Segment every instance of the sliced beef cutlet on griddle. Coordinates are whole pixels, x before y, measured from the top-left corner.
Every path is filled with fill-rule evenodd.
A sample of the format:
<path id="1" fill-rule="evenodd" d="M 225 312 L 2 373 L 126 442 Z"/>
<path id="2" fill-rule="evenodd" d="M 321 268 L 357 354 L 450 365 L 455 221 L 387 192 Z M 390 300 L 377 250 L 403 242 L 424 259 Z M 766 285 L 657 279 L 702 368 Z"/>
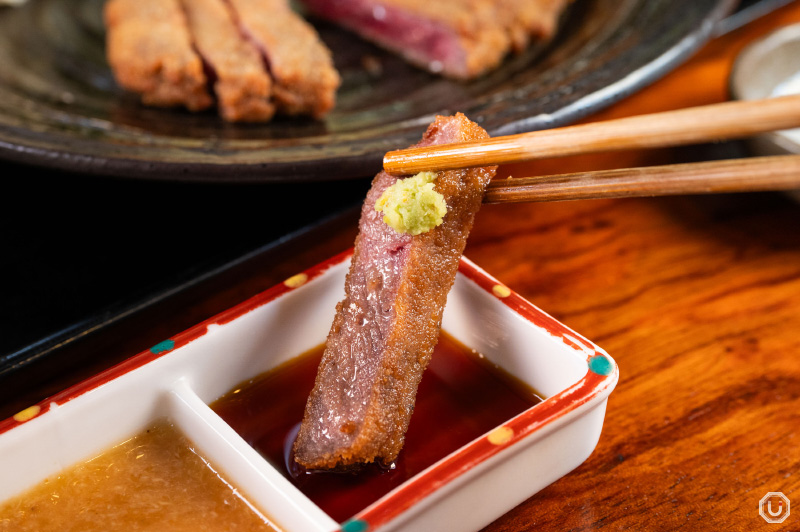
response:
<path id="1" fill-rule="evenodd" d="M 116 80 L 121 87 L 140 94 L 144 104 L 156 106 L 183 106 L 193 111 L 203 110 L 213 105 L 213 98 L 209 92 L 201 58 L 194 50 L 186 19 L 179 0 L 109 0 L 104 7 L 104 17 L 107 30 L 107 43 L 106 54 Z"/>
<path id="2" fill-rule="evenodd" d="M 334 106 L 336 91 L 340 83 L 340 77 L 333 64 L 331 53 L 322 42 L 314 28 L 293 11 L 286 0 L 227 0 L 235 11 L 243 34 L 256 45 L 264 56 L 273 80 L 273 95 L 275 104 L 280 112 L 288 115 L 307 114 L 316 117 L 324 116 Z"/>
<path id="3" fill-rule="evenodd" d="M 311 11 L 340 25 L 381 46 L 397 53 L 411 63 L 433 72 L 457 79 L 469 79 L 477 77 L 496 67 L 511 50 L 520 51 L 528 45 L 532 38 L 546 39 L 552 36 L 560 13 L 568 0 L 301 0 Z"/>
<path id="4" fill-rule="evenodd" d="M 495 6 L 491 0 L 343 0 L 336 1 L 320 0 L 302 0 L 303 4 L 313 12 L 338 24 L 381 46 L 399 54 L 411 63 L 436 73 L 455 78 L 464 79 L 474 77 L 499 64 L 510 47 L 510 39 L 501 25 L 493 22 L 496 17 Z"/>
<path id="5" fill-rule="evenodd" d="M 435 190 L 443 195 L 448 208 L 442 224 L 428 232 L 413 236 L 396 232 L 384 222 L 375 205 L 381 194 L 398 179 L 382 171 L 375 177 L 362 209 L 354 253 L 345 285 L 346 298 L 339 303 L 294 447 L 295 460 L 308 469 L 334 469 L 377 461 L 388 464 L 396 458 L 401 449 L 414 405 L 417 388 L 437 342 L 446 298 L 456 276 L 459 261 L 486 187 L 496 171 L 496 167 L 439 172 L 434 184 Z M 417 146 L 463 142 L 488 138 L 486 131 L 459 113 L 452 117 L 437 117 Z"/>
<path id="6" fill-rule="evenodd" d="M 508 21 L 507 27 L 510 34 L 515 51 L 522 51 L 533 40 L 549 40 L 555 35 L 560 17 L 570 0 L 498 0 L 498 7 L 507 13 Z"/>
<path id="7" fill-rule="evenodd" d="M 333 65 L 331 54 L 312 27 L 293 11 L 286 0 L 109 0 L 105 8 L 108 59 L 118 83 L 124 88 L 141 94 L 144 104 L 165 106 L 182 105 L 193 111 L 205 109 L 216 103 L 220 115 L 229 121 L 267 122 L 277 112 L 290 115 L 302 114 L 320 118 L 333 108 L 340 78 Z"/>
<path id="8" fill-rule="evenodd" d="M 195 46 L 215 78 L 213 83 L 220 115 L 230 121 L 265 121 L 270 119 L 276 110 L 272 102 L 272 83 L 259 52 L 254 45 L 242 37 L 239 28 L 227 3 L 223 0 L 183 0 L 183 5 Z"/>

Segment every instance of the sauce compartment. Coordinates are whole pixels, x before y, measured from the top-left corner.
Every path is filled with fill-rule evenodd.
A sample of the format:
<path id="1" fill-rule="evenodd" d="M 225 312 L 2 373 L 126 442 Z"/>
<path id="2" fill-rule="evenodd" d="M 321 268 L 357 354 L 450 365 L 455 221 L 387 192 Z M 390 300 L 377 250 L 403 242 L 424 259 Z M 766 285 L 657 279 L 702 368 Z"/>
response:
<path id="1" fill-rule="evenodd" d="M 137 435 L 90 460 L 67 468 L 48 480 L 0 505 L 0 530 L 19 532 L 40 532 L 51 530 L 90 532 L 128 532 L 132 530 L 169 530 L 173 532 L 214 532 L 219 531 L 276 532 L 270 521 L 253 507 L 203 458 L 196 453 L 193 444 L 167 421 L 162 420 Z"/>
<path id="2" fill-rule="evenodd" d="M 523 382 L 501 370 L 443 331 L 418 390 L 415 407 L 400 457 L 392 464 L 368 464 L 357 471 L 337 472 L 308 471 L 293 461 L 292 446 L 297 434 L 308 396 L 314 384 L 324 344 L 262 375 L 240 384 L 210 406 L 272 465 L 333 519 L 343 523 L 392 490 L 456 450 L 541 401 L 537 393 Z"/>
<path id="3" fill-rule="evenodd" d="M 442 320 L 445 332 L 546 397 L 541 403 L 531 406 L 454 451 L 372 503 L 341 525 L 326 514 L 208 406 L 239 384 L 287 362 L 324 342 L 333 318 L 336 303 L 343 297 L 349 252 L 333 258 L 70 389 L 7 421 L 0 421 L 0 501 L 4 501 L 72 465 L 90 459 L 153 425 L 157 420 L 168 419 L 245 499 L 285 531 L 419 530 L 424 529 L 477 530 L 582 463 L 594 449 L 600 434 L 607 398 L 618 380 L 617 366 L 600 348 L 537 309 L 464 258 Z M 448 430 L 445 419 L 439 430 Z"/>

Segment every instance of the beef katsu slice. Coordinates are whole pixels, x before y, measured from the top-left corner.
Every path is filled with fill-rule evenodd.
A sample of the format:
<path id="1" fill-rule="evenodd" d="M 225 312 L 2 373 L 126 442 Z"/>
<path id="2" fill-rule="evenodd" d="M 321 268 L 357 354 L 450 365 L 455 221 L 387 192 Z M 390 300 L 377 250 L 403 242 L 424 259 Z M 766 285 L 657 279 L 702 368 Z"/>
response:
<path id="1" fill-rule="evenodd" d="M 341 0 L 333 2 L 326 0 L 300 0 L 311 11 L 357 33 L 362 37 L 399 54 L 411 63 L 444 76 L 460 79 L 474 78 L 498 65 L 511 48 L 511 41 L 503 20 L 505 15 L 492 0 Z"/>
<path id="2" fill-rule="evenodd" d="M 385 190 L 398 180 L 382 171 L 375 177 L 362 209 L 354 253 L 345 285 L 346 296 L 338 305 L 318 372 L 294 446 L 295 461 L 308 469 L 335 469 L 376 461 L 388 464 L 395 460 L 402 447 L 415 401 L 417 388 L 437 342 L 446 298 L 456 276 L 458 264 L 486 186 L 495 173 L 496 167 L 439 172 L 435 181 L 435 190 L 444 196 L 448 209 L 441 224 L 428 232 L 413 236 L 397 232 L 385 223 L 374 205 Z M 417 146 L 463 142 L 488 138 L 488 133 L 461 114 L 451 117 L 437 117 Z"/>
<path id="3" fill-rule="evenodd" d="M 505 12 L 508 18 L 507 26 L 510 33 L 514 49 L 520 51 L 527 47 L 532 39 L 549 40 L 555 35 L 560 17 L 570 0 L 530 0 L 526 1 L 514 0 L 498 0 L 498 8 Z"/>
<path id="4" fill-rule="evenodd" d="M 194 50 L 184 13 L 178 0 L 109 0 L 104 7 L 104 16 L 106 27 L 107 57 L 117 83 L 124 88 L 140 94 L 144 104 L 156 106 L 184 106 L 193 111 L 206 109 L 214 103 L 208 91 L 206 77 L 201 59 Z"/>
<path id="5" fill-rule="evenodd" d="M 318 118 L 324 116 L 335 104 L 336 91 L 340 83 L 340 77 L 333 64 L 331 53 L 320 39 L 314 28 L 293 11 L 286 0 L 227 0 L 236 14 L 241 31 L 263 54 L 273 80 L 273 95 L 275 104 L 281 113 L 293 115 L 308 114 Z"/>
<path id="6" fill-rule="evenodd" d="M 272 83 L 264 65 L 260 54 L 253 44 L 242 37 L 234 17 L 225 0 L 183 0 L 183 5 L 191 34 L 195 45 L 202 58 L 213 73 L 215 78 L 213 83 L 220 115 L 228 121 L 267 121 L 273 116 L 275 110 L 271 100 L 272 90 Z"/>

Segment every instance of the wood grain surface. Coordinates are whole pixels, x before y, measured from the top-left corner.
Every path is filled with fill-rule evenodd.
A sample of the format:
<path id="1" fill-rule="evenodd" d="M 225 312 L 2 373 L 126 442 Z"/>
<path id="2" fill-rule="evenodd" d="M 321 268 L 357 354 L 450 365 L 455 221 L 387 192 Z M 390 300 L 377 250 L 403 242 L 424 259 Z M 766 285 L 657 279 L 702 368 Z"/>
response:
<path id="1" fill-rule="evenodd" d="M 603 433 L 594 453 L 582 466 L 487 526 L 485 532 L 618 530 L 655 531 L 800 531 L 800 204 L 779 193 L 744 194 L 580 201 L 553 203 L 485 205 L 479 213 L 465 255 L 523 296 L 607 350 L 619 364 L 621 378 L 610 398 Z M 69 369 L 54 365 L 41 371 L 50 378 L 35 389 L 1 389 L 0 412 L 8 415 L 115 361 L 111 356 L 93 360 L 91 353 L 114 353 L 117 359 L 129 356 L 353 244 L 356 213 L 329 229 L 331 236 L 320 242 L 298 240 L 188 294 L 144 318 L 132 316 L 113 331 L 70 346 Z M 727 79 L 735 54 L 750 41 L 785 23 L 800 22 L 800 2 L 795 2 L 749 26 L 710 43 L 688 63 L 655 84 L 586 121 L 596 121 L 728 100 Z M 695 161 L 706 153 L 704 149 L 675 148 L 572 157 L 503 168 L 503 175 L 540 175 Z M 759 500 L 769 491 L 782 491 L 798 508 L 783 524 L 768 524 L 758 515 Z"/>
<path id="2" fill-rule="evenodd" d="M 606 349 L 619 363 L 621 379 L 609 402 L 604 431 L 594 454 L 579 468 L 486 527 L 486 532 L 537 530 L 572 531 L 605 530 L 711 531 L 800 530 L 800 205 L 778 193 L 751 194 L 483 206 L 465 254 L 527 298 Z M 727 79 L 735 54 L 749 42 L 779 26 L 800 21 L 800 3 L 795 2 L 750 26 L 710 43 L 687 64 L 654 85 L 594 117 L 592 121 L 712 103 L 728 99 Z M 686 162 L 699 150 L 673 149 L 597 155 L 545 161 L 504 169 L 507 174 L 519 176 Z M 759 500 L 769 491 L 782 491 L 799 509 L 781 524 L 768 524 L 758 515 Z"/>

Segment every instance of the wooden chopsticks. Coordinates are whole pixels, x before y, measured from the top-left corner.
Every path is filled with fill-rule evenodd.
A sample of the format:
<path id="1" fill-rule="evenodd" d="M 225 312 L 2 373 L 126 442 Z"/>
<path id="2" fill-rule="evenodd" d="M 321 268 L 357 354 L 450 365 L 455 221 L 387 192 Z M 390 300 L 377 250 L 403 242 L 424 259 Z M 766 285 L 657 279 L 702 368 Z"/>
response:
<path id="1" fill-rule="evenodd" d="M 800 155 L 787 155 L 649 167 L 566 174 L 536 178 L 501 179 L 490 182 L 484 196 L 484 203 L 542 202 L 587 199 L 615 198 L 688 194 L 717 193 L 800 189 Z"/>
<path id="2" fill-rule="evenodd" d="M 384 168 L 389 174 L 404 175 L 415 174 L 422 171 L 433 171 L 504 164 L 538 159 L 604 151 L 672 146 L 711 141 L 746 137 L 754 134 L 791 128 L 800 126 L 800 94 L 767 99 L 730 102 L 613 120 L 493 138 L 484 141 L 401 150 L 387 153 L 384 159 Z"/>
<path id="3" fill-rule="evenodd" d="M 800 127 L 800 94 L 761 100 L 737 101 L 495 138 L 484 141 L 401 150 L 387 153 L 384 159 L 384 169 L 390 174 L 405 175 L 421 172 L 496 165 L 593 152 L 672 146 L 744 137 L 759 133 Z M 800 156 L 789 155 L 655 167 L 635 168 L 494 181 L 490 183 L 484 198 L 485 203 L 548 201 L 666 195 L 800 189 Z"/>

